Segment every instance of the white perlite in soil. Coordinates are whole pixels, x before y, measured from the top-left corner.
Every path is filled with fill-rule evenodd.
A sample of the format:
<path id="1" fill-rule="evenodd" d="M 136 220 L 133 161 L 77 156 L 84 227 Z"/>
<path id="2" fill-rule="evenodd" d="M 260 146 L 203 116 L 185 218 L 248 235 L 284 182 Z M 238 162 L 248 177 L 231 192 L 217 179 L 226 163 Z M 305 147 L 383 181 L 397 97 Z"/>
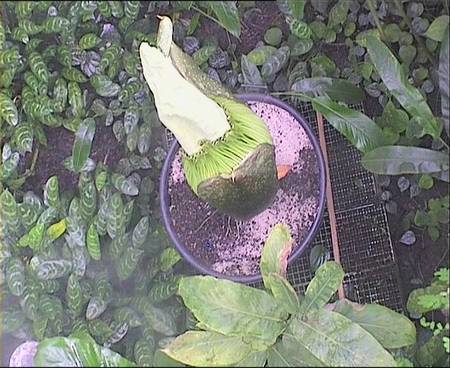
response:
<path id="1" fill-rule="evenodd" d="M 305 237 L 317 214 L 318 202 L 318 185 L 308 184 L 309 190 L 301 190 L 304 183 L 318 182 L 318 178 L 309 178 L 312 172 L 318 174 L 317 160 L 310 140 L 307 134 L 294 117 L 284 109 L 265 103 L 249 103 L 250 108 L 266 122 L 271 133 L 275 147 L 276 160 L 277 166 L 287 165 L 292 167 L 286 177 L 281 179 L 280 186 L 275 199 L 271 206 L 250 220 L 240 222 L 227 218 L 228 222 L 232 224 L 231 231 L 220 231 L 216 234 L 208 234 L 208 240 L 214 244 L 215 259 L 211 264 L 211 268 L 220 273 L 231 275 L 250 275 L 258 273 L 261 254 L 264 243 L 270 231 L 276 224 L 281 223 L 288 225 L 294 240 L 298 244 Z M 181 163 L 180 151 L 175 157 L 169 182 L 169 189 L 181 184 L 186 185 Z M 198 244 L 187 244 L 188 248 L 196 249 Z M 217 214 L 218 218 L 225 215 Z M 306 171 L 304 165 L 308 165 Z M 178 226 L 174 221 L 175 228 Z M 176 203 L 171 204 L 176 207 Z"/>

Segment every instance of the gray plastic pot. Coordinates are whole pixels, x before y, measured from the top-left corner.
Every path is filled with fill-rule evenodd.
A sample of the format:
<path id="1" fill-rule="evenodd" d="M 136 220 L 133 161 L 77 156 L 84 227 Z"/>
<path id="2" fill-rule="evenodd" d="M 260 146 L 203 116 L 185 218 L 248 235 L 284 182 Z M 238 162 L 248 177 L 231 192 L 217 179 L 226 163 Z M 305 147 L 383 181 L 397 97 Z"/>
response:
<path id="1" fill-rule="evenodd" d="M 307 248 L 314 238 L 322 222 L 325 203 L 325 197 L 326 177 L 324 160 L 319 143 L 311 128 L 301 115 L 297 111 L 287 104 L 277 98 L 271 96 L 260 94 L 242 94 L 237 96 L 242 102 L 260 102 L 277 106 L 289 112 L 298 122 L 306 132 L 313 146 L 318 161 L 319 169 L 319 196 L 318 213 L 308 233 L 300 244 L 296 245 L 288 260 L 289 265 L 302 254 Z M 170 148 L 162 169 L 160 180 L 160 201 L 164 224 L 167 231 L 176 248 L 186 261 L 203 274 L 211 275 L 219 278 L 223 278 L 242 283 L 251 283 L 261 281 L 262 277 L 260 273 L 253 275 L 237 276 L 225 275 L 217 272 L 209 268 L 203 264 L 202 260 L 194 257 L 186 246 L 182 243 L 177 234 L 173 224 L 169 209 L 170 203 L 168 191 L 169 176 L 173 160 L 180 147 L 177 141 L 174 141 Z"/>

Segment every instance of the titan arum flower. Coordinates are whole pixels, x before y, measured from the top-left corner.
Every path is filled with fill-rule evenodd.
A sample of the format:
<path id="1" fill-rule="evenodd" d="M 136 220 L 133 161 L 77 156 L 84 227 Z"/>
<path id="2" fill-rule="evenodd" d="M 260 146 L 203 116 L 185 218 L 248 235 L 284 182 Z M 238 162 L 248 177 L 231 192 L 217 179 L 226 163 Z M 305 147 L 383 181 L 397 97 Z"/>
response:
<path id="1" fill-rule="evenodd" d="M 154 96 L 155 103 L 160 120 L 174 135 L 183 149 L 183 168 L 187 182 L 196 195 L 218 210 L 240 219 L 252 217 L 270 205 L 277 191 L 278 185 L 274 148 L 269 130 L 265 124 L 249 107 L 238 101 L 219 83 L 211 79 L 197 67 L 189 55 L 182 52 L 172 41 L 172 21 L 167 17 L 162 17 L 159 27 L 156 48 L 144 42 L 140 46 L 140 56 L 145 79 Z"/>

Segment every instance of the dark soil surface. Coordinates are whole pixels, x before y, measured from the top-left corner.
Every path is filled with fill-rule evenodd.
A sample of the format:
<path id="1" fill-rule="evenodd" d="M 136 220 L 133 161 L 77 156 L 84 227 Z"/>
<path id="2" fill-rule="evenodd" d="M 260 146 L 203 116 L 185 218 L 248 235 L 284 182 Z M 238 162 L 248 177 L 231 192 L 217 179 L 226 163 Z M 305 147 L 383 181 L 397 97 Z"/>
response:
<path id="1" fill-rule="evenodd" d="M 78 182 L 78 174 L 68 171 L 64 166 L 64 160 L 72 155 L 72 150 L 75 134 L 62 127 L 60 128 L 45 128 L 45 132 L 47 137 L 47 147 L 40 147 L 39 154 L 34 171 L 34 175 L 27 180 L 23 187 L 23 191 L 32 190 L 41 190 L 50 176 L 57 175 L 59 179 L 60 191 L 67 191 L 76 190 Z M 124 155 L 123 146 L 118 144 L 111 127 L 97 122 L 95 135 L 92 146 L 90 158 L 97 162 L 102 162 L 113 168 Z M 26 166 L 30 166 L 31 155 L 28 155 Z"/>
<path id="2" fill-rule="evenodd" d="M 206 266 L 220 273 L 231 275 L 250 275 L 257 274 L 259 269 L 259 262 L 264 241 L 273 226 L 277 223 L 285 223 L 290 226 L 295 243 L 299 245 L 308 233 L 317 213 L 319 189 L 319 170 L 315 153 L 308 139 L 308 145 L 300 149 L 292 170 L 288 175 L 280 181 L 280 188 L 273 204 L 265 211 L 247 221 L 238 222 L 226 215 L 221 214 L 199 199 L 195 195 L 185 181 L 173 179 L 169 185 L 170 209 L 174 227 L 180 240 L 189 250 L 195 259 L 199 260 Z M 179 176 L 180 155 L 178 155 L 173 166 L 172 178 Z M 294 149 L 288 139 L 279 139 L 286 148 Z M 276 134 L 283 134 L 282 129 L 278 128 L 278 132 L 271 131 L 275 144 L 277 144 Z M 288 134 L 295 135 L 291 130 Z M 299 125 L 297 129 L 304 130 Z M 281 156 L 281 151 L 277 158 Z"/>
<path id="3" fill-rule="evenodd" d="M 450 262 L 449 257 L 449 225 L 441 225 L 439 229 L 442 236 L 436 241 L 433 241 L 428 235 L 426 229 L 420 229 L 413 224 L 408 227 L 401 222 L 411 211 L 415 213 L 418 208 L 423 208 L 426 201 L 431 198 L 437 198 L 442 197 L 448 194 L 448 185 L 442 182 L 440 183 L 436 182 L 432 190 L 424 191 L 417 197 L 411 199 L 408 191 L 401 194 L 396 184 L 396 179 L 393 179 L 388 189 L 392 192 L 393 198 L 397 204 L 397 214 L 388 214 L 391 236 L 397 260 L 402 283 L 402 290 L 406 299 L 411 290 L 416 288 L 428 286 L 432 278 L 435 271 L 441 267 L 448 267 Z M 400 243 L 399 241 L 404 232 L 410 229 L 416 234 L 416 242 L 410 246 Z"/>

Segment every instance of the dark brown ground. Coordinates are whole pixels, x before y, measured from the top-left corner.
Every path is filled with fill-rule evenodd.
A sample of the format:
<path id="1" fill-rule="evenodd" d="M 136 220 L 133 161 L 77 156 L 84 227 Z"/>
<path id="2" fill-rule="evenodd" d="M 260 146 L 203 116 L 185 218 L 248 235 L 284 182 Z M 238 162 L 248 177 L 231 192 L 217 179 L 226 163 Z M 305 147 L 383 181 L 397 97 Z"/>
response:
<path id="1" fill-rule="evenodd" d="M 195 258 L 202 261 L 208 267 L 212 266 L 215 262 L 219 262 L 221 258 L 216 249 L 215 244 L 219 243 L 224 244 L 230 249 L 241 242 L 250 242 L 259 248 L 264 244 L 258 244 L 239 233 L 245 227 L 254 225 L 255 221 L 250 220 L 246 222 L 238 223 L 233 219 L 226 215 L 221 214 L 196 197 L 186 182 L 176 184 L 169 188 L 169 194 L 171 206 L 170 211 L 177 234 L 181 242 L 186 245 Z M 280 189 L 287 195 L 302 192 L 297 202 L 299 202 L 311 196 L 318 196 L 319 191 L 318 168 L 315 153 L 311 150 L 303 150 L 300 158 L 305 162 L 301 173 L 289 173 L 280 183 Z M 299 245 L 309 231 L 309 227 L 300 229 L 295 241 Z M 291 203 L 288 208 L 276 208 L 276 212 L 292 212 L 300 203 Z M 251 261 L 256 265 L 255 274 L 259 264 L 260 253 L 259 251 Z M 314 221 L 315 213 L 309 220 Z M 220 252 L 226 251 L 221 248 Z M 240 269 L 235 271 L 239 273 Z M 267 231 L 264 236 L 268 235 Z"/>
<path id="2" fill-rule="evenodd" d="M 78 174 L 69 171 L 65 168 L 63 163 L 65 158 L 71 156 L 74 139 L 75 134 L 62 127 L 60 128 L 45 128 L 45 132 L 47 137 L 48 142 L 47 147 L 40 147 L 38 159 L 35 168 L 34 175 L 28 179 L 23 187 L 23 191 L 32 190 L 37 192 L 42 189 L 50 176 L 57 175 L 59 179 L 60 191 L 73 190 L 77 189 L 78 178 Z M 110 126 L 106 126 L 101 122 L 97 122 L 96 129 L 91 151 L 90 158 L 97 162 L 104 162 L 109 166 L 114 167 L 117 163 L 124 155 L 123 145 L 117 142 Z M 31 155 L 28 155 L 26 167 L 30 166 Z"/>

